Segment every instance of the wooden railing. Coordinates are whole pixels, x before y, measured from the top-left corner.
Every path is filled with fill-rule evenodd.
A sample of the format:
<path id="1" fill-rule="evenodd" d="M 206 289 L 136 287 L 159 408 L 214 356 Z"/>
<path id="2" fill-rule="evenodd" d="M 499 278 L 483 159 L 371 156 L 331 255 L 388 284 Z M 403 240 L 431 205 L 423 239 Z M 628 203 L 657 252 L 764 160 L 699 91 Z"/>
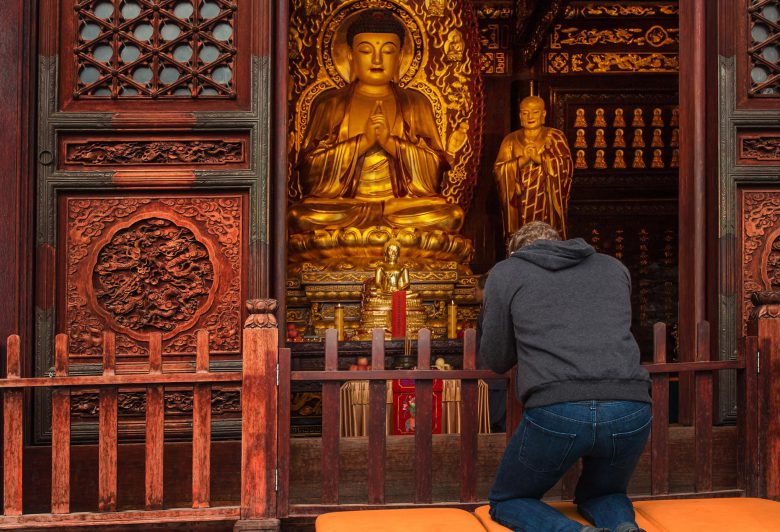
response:
<path id="1" fill-rule="evenodd" d="M 375 331 L 372 343 L 372 370 L 360 372 L 359 379 L 369 381 L 368 463 L 365 500 L 341 505 L 339 450 L 343 440 L 339 433 L 339 385 L 357 375 L 338 368 L 338 344 L 335 331 L 327 332 L 324 371 L 291 371 L 290 350 L 277 348 L 278 332 L 267 316 L 253 314 L 243 332 L 243 372 L 209 372 L 208 334 L 198 331 L 194 373 L 166 372 L 162 359 L 162 337 L 158 334 L 150 335 L 148 373 L 140 374 L 117 372 L 115 338 L 110 332 L 103 336 L 103 375 L 71 376 L 68 371 L 67 337 L 60 335 L 56 338 L 54 377 L 21 378 L 20 337 L 8 337 L 7 377 L 0 380 L 4 421 L 3 515 L 0 519 L 0 529 L 125 524 L 237 521 L 243 530 L 277 530 L 279 518 L 316 515 L 331 510 L 386 507 L 446 505 L 470 509 L 481 503 L 478 491 L 478 451 L 477 394 L 478 379 L 501 377 L 486 370 L 475 370 L 475 331 L 466 331 L 463 344 L 463 369 L 446 372 L 448 378 L 461 380 L 460 434 L 441 437 L 459 439 L 458 491 L 453 500 L 434 500 L 432 382 L 442 377 L 440 370 L 386 370 L 383 331 Z M 758 326 L 758 337 L 744 337 L 734 361 L 709 361 L 709 325 L 699 324 L 696 361 L 681 363 L 667 363 L 665 326 L 655 325 L 654 363 L 646 365 L 652 379 L 654 417 L 649 452 L 651 464 L 650 489 L 636 498 L 741 495 L 778 497 L 770 451 L 780 444 L 776 391 L 780 386 L 780 321 L 776 318 Z M 290 390 L 292 382 L 322 382 L 322 424 L 321 487 L 319 503 L 297 502 L 290 500 L 291 441 L 290 436 Z M 240 501 L 233 505 L 213 507 L 209 490 L 211 476 L 210 387 L 222 384 L 240 385 L 242 402 L 242 452 Z M 163 394 L 166 386 L 193 387 L 192 490 L 191 508 L 166 508 L 163 486 L 164 413 Z M 409 379 L 416 380 L 416 417 L 413 486 L 408 486 L 408 500 L 389 504 L 386 495 L 386 380 Z M 71 393 L 75 389 L 99 389 L 98 504 L 94 512 L 71 513 L 70 421 Z M 23 514 L 23 490 L 36 488 L 23 485 L 25 390 L 50 389 L 52 398 L 52 428 L 51 513 Z M 144 389 L 146 394 L 145 493 L 143 509 L 117 511 L 118 389 Z M 713 398 L 715 373 L 726 370 L 736 372 L 738 387 L 738 486 L 726 490 L 713 488 Z M 693 433 L 695 481 L 693 491 L 670 490 L 670 463 L 669 384 L 671 375 L 691 375 L 696 389 Z M 429 331 L 422 330 L 417 341 L 417 368 L 431 367 L 431 339 Z M 560 482 L 560 498 L 571 499 L 579 470 L 574 467 Z"/>
<path id="2" fill-rule="evenodd" d="M 277 526 L 273 483 L 276 457 L 276 377 L 278 330 L 254 313 L 243 331 L 243 372 L 210 372 L 209 336 L 205 330 L 198 331 L 194 373 L 165 373 L 162 358 L 162 334 L 153 332 L 149 337 L 148 374 L 117 374 L 115 335 L 110 332 L 103 333 L 102 376 L 69 376 L 68 337 L 62 334 L 56 337 L 54 377 L 21 378 L 20 338 L 14 334 L 7 340 L 7 377 L 0 380 L 0 391 L 3 397 L 4 432 L 3 437 L 3 515 L 0 519 L 0 528 L 44 528 L 78 526 L 87 523 L 96 525 L 234 521 L 243 522 L 245 530 L 274 530 Z M 242 407 L 242 470 L 240 506 L 211 507 L 211 405 L 212 385 L 240 384 Z M 42 388 L 52 390 L 52 429 L 51 514 L 23 514 L 23 489 L 36 489 L 23 485 L 24 421 L 23 399 L 25 390 Z M 193 388 L 192 441 L 192 491 L 191 508 L 164 508 L 163 471 L 164 429 L 164 390 L 166 386 Z M 98 500 L 96 512 L 70 513 L 71 489 L 71 392 L 75 389 L 99 389 Z M 145 486 L 144 509 L 117 511 L 118 393 L 120 389 L 146 389 Z"/>
<path id="3" fill-rule="evenodd" d="M 709 324 L 705 322 L 698 325 L 696 356 L 694 362 L 672 363 L 667 361 L 665 324 L 657 324 L 654 329 L 655 341 L 653 363 L 644 365 L 652 379 L 653 412 L 652 433 L 649 445 L 650 473 L 649 492 L 633 495 L 638 499 L 651 498 L 761 495 L 758 458 L 759 412 L 754 407 L 759 396 L 757 367 L 758 361 L 757 338 L 749 337 L 742 340 L 737 359 L 729 361 L 710 361 Z M 464 337 L 463 370 L 447 371 L 447 378 L 462 380 L 460 452 L 460 491 L 458 500 L 434 501 L 431 496 L 432 432 L 432 382 L 443 374 L 435 370 L 385 370 L 383 331 L 374 331 L 370 370 L 360 372 L 359 379 L 370 381 L 369 406 L 367 496 L 363 502 L 340 503 L 339 488 L 340 475 L 339 388 L 344 381 L 356 379 L 354 372 L 339 370 L 336 331 L 327 332 L 325 347 L 325 369 L 321 371 L 290 371 L 289 356 L 281 355 L 280 378 L 282 384 L 280 408 L 280 428 L 289 425 L 289 382 L 322 382 L 322 412 L 321 494 L 319 503 L 297 503 L 289 499 L 289 469 L 291 448 L 288 434 L 280 431 L 280 485 L 278 513 L 279 517 L 316 515 L 326 511 L 385 507 L 386 451 L 386 381 L 393 379 L 413 379 L 416 383 L 416 423 L 414 438 L 414 487 L 408 486 L 409 499 L 391 504 L 408 507 L 444 504 L 469 509 L 477 505 L 477 379 L 502 378 L 488 370 L 475 370 L 475 332 L 467 329 Z M 739 469 L 739 484 L 731 489 L 713 489 L 713 432 L 714 384 L 717 372 L 734 371 L 739 386 L 738 405 L 739 448 L 734 450 Z M 675 492 L 670 489 L 670 441 L 669 400 L 670 378 L 675 375 L 690 376 L 695 387 L 693 440 L 695 481 L 693 491 Z M 417 343 L 417 368 L 430 368 L 431 337 L 427 330 L 421 330 Z M 565 500 L 573 499 L 580 466 L 575 466 L 564 477 L 559 486 L 559 496 Z M 511 435 L 522 415 L 509 386 L 510 410 L 507 438 Z"/>

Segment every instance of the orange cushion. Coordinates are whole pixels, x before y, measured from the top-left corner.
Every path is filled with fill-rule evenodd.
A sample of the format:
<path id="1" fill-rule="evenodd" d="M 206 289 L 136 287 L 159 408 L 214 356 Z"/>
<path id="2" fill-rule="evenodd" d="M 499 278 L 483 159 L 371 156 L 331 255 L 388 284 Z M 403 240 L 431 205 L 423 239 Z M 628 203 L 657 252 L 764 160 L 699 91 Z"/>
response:
<path id="1" fill-rule="evenodd" d="M 487 532 L 511 532 L 511 530 L 493 521 L 489 514 L 489 506 L 485 505 L 476 509 L 475 513 L 485 528 Z M 547 503 L 568 518 L 578 522 L 584 525 L 589 525 L 588 521 L 578 513 L 576 506 L 572 503 L 568 502 L 553 502 Z M 639 512 L 637 507 L 639 503 L 634 503 L 636 513 L 637 523 L 648 532 L 661 532 L 667 529 L 653 526 L 652 522 L 644 518 Z"/>
<path id="2" fill-rule="evenodd" d="M 722 531 L 759 532 L 780 530 L 780 503 L 764 499 L 748 498 L 712 498 L 708 499 L 696 499 L 640 501 L 634 503 L 638 519 L 642 517 L 644 521 L 656 527 L 642 526 L 648 530 L 661 530 L 669 532 L 698 531 Z"/>
<path id="3" fill-rule="evenodd" d="M 511 530 L 493 521 L 489 513 L 490 505 L 487 505 L 476 508 L 475 513 L 487 532 L 511 532 Z M 548 504 L 562 513 L 568 518 L 576 521 L 585 525 L 589 523 L 577 512 L 576 505 L 568 503 L 553 502 Z"/>
<path id="4" fill-rule="evenodd" d="M 428 509 L 407 509 L 352 511 L 336 512 L 319 515 L 315 523 L 316 532 L 472 532 L 485 532 L 477 517 L 463 510 L 446 508 L 430 508 Z"/>

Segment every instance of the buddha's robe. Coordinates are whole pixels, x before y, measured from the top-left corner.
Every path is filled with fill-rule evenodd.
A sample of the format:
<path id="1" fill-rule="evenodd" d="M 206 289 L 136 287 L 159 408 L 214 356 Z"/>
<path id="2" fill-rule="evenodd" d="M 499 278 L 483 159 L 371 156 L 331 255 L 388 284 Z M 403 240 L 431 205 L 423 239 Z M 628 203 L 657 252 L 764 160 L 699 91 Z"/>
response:
<path id="1" fill-rule="evenodd" d="M 449 165 L 437 131 L 430 104 L 421 93 L 392 86 L 395 103 L 394 120 L 389 125 L 391 135 L 395 141 L 395 153 L 390 154 L 377 145 L 361 156 L 358 152 L 361 135 L 350 136 L 350 106 L 355 88 L 355 84 L 323 94 L 312 106 L 313 112 L 298 165 L 303 199 L 290 208 L 289 225 L 294 230 L 329 229 L 351 227 L 365 228 L 372 225 L 409 226 L 443 230 L 453 232 L 459 230 L 463 222 L 463 211 L 456 205 L 448 203 L 440 193 L 440 182 Z"/>
<path id="2" fill-rule="evenodd" d="M 526 223 L 533 221 L 542 221 L 548 223 L 560 231 L 566 239 L 567 210 L 571 191 L 573 165 L 569 148 L 564 135 L 560 130 L 544 127 L 542 133 L 541 164 L 530 161 L 521 166 L 521 161 L 526 145 L 532 142 L 525 139 L 523 129 L 510 134 L 503 140 L 494 168 L 504 215 L 505 232 L 508 236 Z"/>

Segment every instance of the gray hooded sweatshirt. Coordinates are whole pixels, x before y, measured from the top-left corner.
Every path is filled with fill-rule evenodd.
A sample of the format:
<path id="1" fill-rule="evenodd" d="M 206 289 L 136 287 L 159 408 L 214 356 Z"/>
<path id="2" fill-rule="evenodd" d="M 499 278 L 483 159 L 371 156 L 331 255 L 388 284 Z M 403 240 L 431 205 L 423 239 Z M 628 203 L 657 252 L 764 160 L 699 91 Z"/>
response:
<path id="1" fill-rule="evenodd" d="M 483 326 L 479 352 L 489 368 L 501 374 L 517 365 L 517 398 L 529 408 L 564 402 L 591 400 L 628 400 L 650 402 L 648 373 L 640 365 L 640 351 L 631 331 L 631 282 L 628 269 L 615 258 L 597 252 L 581 238 L 564 241 L 540 240 L 522 248 L 492 269 L 485 288 Z"/>

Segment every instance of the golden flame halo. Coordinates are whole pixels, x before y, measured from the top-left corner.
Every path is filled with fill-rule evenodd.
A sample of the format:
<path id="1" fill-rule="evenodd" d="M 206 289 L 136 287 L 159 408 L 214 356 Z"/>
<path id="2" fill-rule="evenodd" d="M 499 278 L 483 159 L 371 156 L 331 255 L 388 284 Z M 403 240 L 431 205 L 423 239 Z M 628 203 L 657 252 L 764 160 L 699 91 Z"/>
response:
<path id="1" fill-rule="evenodd" d="M 336 86 L 342 87 L 350 82 L 350 66 L 348 58 L 349 47 L 346 36 L 350 22 L 363 11 L 370 9 L 387 9 L 401 21 L 406 30 L 406 34 L 401 52 L 399 85 L 403 87 L 413 81 L 427 62 L 427 38 L 423 22 L 414 15 L 408 7 L 391 0 L 348 0 L 335 9 L 323 25 L 323 30 L 318 37 L 318 58 L 324 72 Z"/>

